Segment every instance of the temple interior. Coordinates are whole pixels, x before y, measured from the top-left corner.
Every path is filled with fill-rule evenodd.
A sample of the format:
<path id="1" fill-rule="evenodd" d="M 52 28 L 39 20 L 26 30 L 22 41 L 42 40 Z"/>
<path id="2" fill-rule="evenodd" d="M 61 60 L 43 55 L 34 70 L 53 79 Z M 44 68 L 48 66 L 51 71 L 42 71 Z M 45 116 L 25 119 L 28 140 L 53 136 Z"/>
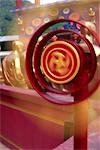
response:
<path id="1" fill-rule="evenodd" d="M 0 15 L 1 22 L 0 25 L 0 150 L 51 150 L 100 150 L 100 0 L 53 0 L 49 1 L 43 0 L 14 0 L 12 2 L 5 0 L 0 3 L 0 7 L 3 11 Z"/>

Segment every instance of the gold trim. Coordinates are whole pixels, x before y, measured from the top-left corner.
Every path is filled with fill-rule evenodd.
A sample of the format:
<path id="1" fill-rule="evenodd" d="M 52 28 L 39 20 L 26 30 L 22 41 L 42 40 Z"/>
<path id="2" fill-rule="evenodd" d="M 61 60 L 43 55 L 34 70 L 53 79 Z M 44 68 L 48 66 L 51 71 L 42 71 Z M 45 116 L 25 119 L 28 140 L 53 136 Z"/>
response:
<path id="1" fill-rule="evenodd" d="M 6 141 L 6 142 L 10 144 L 19 150 L 24 150 L 19 146 L 17 145 L 12 141 L 0 134 L 0 138 L 1 138 Z"/>
<path id="2" fill-rule="evenodd" d="M 49 10 L 48 14 L 53 17 L 58 15 L 59 12 L 57 8 L 52 8 L 54 9 Z"/>
<path id="3" fill-rule="evenodd" d="M 41 66 L 45 75 L 52 81 L 56 83 L 61 84 L 65 83 L 65 79 L 64 81 L 57 81 L 48 76 L 46 72 L 45 71 L 44 67 L 43 66 L 43 61 L 44 55 L 47 49 L 52 46 L 56 44 L 62 44 L 68 47 L 70 47 L 70 49 L 72 49 L 76 57 L 77 63 L 77 65 L 75 71 L 72 76 L 68 79 L 67 79 L 66 83 L 70 82 L 77 74 L 79 70 L 80 66 L 80 58 L 78 53 L 74 46 L 67 42 L 63 41 L 57 41 L 50 43 L 45 49 L 42 54 L 41 57 Z M 50 74 L 52 74 L 49 70 L 49 68 L 47 66 L 48 66 L 47 63 L 47 59 L 49 54 L 53 51 L 57 49 L 61 49 L 60 48 L 54 48 L 54 49 L 50 51 L 47 55 L 46 59 L 46 63 L 47 70 L 48 70 Z M 67 51 L 67 52 L 70 56 L 72 61 L 73 64 L 74 62 L 73 61 L 72 54 L 71 53 Z M 62 48 L 61 47 L 62 50 L 66 52 L 66 49 Z M 71 71 L 66 75 L 64 76 L 67 77 Z M 73 69 L 70 70 L 74 69 L 72 68 L 74 66 L 70 67 Z M 61 78 L 63 77 L 59 77 L 59 79 Z M 56 75 L 52 75 L 55 76 L 56 78 Z"/>
<path id="4" fill-rule="evenodd" d="M 4 102 L 1 102 L 0 104 L 8 107 L 22 112 L 26 113 L 26 114 L 34 116 L 39 118 L 45 120 L 55 123 L 59 125 L 64 126 L 64 121 L 56 119 L 52 119 L 51 117 L 48 117 L 36 112 L 37 113 L 33 112 L 32 112 L 22 108 L 17 107 L 19 106 L 13 106 L 15 105 Z"/>
<path id="5" fill-rule="evenodd" d="M 46 66 L 49 73 L 52 73 L 50 74 L 56 78 L 61 79 L 62 79 L 62 77 L 59 77 L 53 74 L 48 67 L 47 62 L 48 56 L 51 52 L 52 54 L 52 51 L 56 51 L 57 50 L 55 49 L 60 50 L 60 48 L 54 48 L 54 49 L 50 51 L 47 55 L 46 62 Z M 74 63 L 73 65 L 73 61 L 72 61 L 72 65 L 71 69 L 68 74 L 63 76 L 63 78 L 64 78 L 68 76 L 72 71 Z M 70 56 L 71 60 L 74 60 L 73 59 L 72 54 L 69 52 L 67 52 Z M 67 51 L 66 50 L 62 48 L 62 50 L 66 52 Z M 60 83 L 60 82 L 59 80 L 58 83 Z M 65 83 L 63 82 L 62 82 L 61 83 Z M 52 80 L 53 80 L 53 79 L 52 78 Z M 55 80 L 54 79 L 54 81 L 55 81 Z M 66 80 L 66 82 L 67 82 L 67 81 Z"/>
<path id="6" fill-rule="evenodd" d="M 34 18 L 32 21 L 32 26 L 38 27 L 39 26 L 42 24 L 42 20 L 39 18 Z M 38 24 L 35 23 L 38 21 Z"/>
<path id="7" fill-rule="evenodd" d="M 72 62 L 72 66 L 70 72 L 69 70 L 68 74 L 64 75 L 63 77 L 59 77 L 53 74 L 52 74 L 53 73 L 49 71 L 51 70 L 48 68 L 47 61 L 47 57 L 46 60 L 46 66 L 48 70 L 48 72 L 51 73 L 51 75 L 55 77 L 56 78 L 60 79 L 65 78 L 70 75 L 70 74 L 72 71 L 74 65 L 73 58 L 71 53 L 67 52 L 70 57 Z M 55 82 L 59 84 L 62 83 L 60 84 L 66 83 L 70 81 L 70 77 L 68 80 L 60 81 Z M 53 50 L 48 53 L 50 53 L 51 52 L 56 50 L 57 49 L 59 50 L 60 48 L 54 48 Z M 66 52 L 66 50 L 62 48 L 62 50 Z M 49 54 L 46 56 L 48 57 Z M 52 80 L 53 82 L 53 79 Z M 54 79 L 54 81 L 55 81 L 55 80 Z M 66 82 L 65 83 L 65 81 L 66 81 Z"/>
<path id="8" fill-rule="evenodd" d="M 28 35 L 32 35 L 34 32 L 34 30 L 32 26 L 28 26 L 25 30 L 25 33 Z"/>

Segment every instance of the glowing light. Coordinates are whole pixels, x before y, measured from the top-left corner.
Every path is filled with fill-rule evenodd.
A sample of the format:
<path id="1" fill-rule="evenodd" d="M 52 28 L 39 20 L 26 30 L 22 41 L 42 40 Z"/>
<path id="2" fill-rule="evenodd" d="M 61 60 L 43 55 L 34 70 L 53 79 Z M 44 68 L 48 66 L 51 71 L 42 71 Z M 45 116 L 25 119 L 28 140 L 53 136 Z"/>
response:
<path id="1" fill-rule="evenodd" d="M 57 2 L 63 1 L 65 0 L 40 0 L 40 4 L 45 4 Z"/>
<path id="2" fill-rule="evenodd" d="M 51 3 L 65 1 L 63 0 L 40 0 L 40 4 L 47 4 Z M 35 0 L 27 0 L 30 1 L 31 3 L 35 3 Z"/>

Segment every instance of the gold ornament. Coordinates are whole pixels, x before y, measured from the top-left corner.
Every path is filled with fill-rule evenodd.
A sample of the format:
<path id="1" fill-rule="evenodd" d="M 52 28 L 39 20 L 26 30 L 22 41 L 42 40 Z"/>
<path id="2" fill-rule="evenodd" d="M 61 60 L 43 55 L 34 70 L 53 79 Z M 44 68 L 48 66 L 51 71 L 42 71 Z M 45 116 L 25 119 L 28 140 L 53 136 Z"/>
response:
<path id="1" fill-rule="evenodd" d="M 0 63 L 0 84 L 3 84 L 5 82 L 3 72 L 2 65 Z"/>
<path id="2" fill-rule="evenodd" d="M 25 60 L 24 56 L 23 43 L 19 41 L 14 41 L 13 44 L 13 49 L 14 51 L 9 55 L 4 58 L 3 63 L 3 67 L 4 75 L 6 79 L 7 84 L 9 84 L 13 86 L 18 87 L 28 88 L 27 81 L 26 81 L 23 69 L 23 66 L 25 69 L 24 58 Z"/>
<path id="3" fill-rule="evenodd" d="M 92 7 L 91 9 L 90 7 L 89 12 L 89 16 L 91 17 L 95 17 L 95 12 Z"/>

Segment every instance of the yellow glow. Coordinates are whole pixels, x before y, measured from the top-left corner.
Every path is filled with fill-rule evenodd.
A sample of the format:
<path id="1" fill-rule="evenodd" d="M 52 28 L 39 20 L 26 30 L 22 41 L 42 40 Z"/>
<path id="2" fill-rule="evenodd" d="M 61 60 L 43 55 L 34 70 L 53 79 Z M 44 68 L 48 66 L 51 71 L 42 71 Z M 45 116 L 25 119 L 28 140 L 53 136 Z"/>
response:
<path id="1" fill-rule="evenodd" d="M 40 4 L 45 4 L 57 2 L 63 1 L 65 0 L 40 0 Z M 30 1 L 31 3 L 35 3 L 35 0 L 27 0 Z"/>
<path id="2" fill-rule="evenodd" d="M 20 70 L 21 69 L 20 66 L 20 61 L 18 55 L 15 59 L 15 63 L 16 69 Z"/>
<path id="3" fill-rule="evenodd" d="M 40 4 L 46 4 L 51 3 L 65 1 L 63 0 L 40 0 Z"/>

